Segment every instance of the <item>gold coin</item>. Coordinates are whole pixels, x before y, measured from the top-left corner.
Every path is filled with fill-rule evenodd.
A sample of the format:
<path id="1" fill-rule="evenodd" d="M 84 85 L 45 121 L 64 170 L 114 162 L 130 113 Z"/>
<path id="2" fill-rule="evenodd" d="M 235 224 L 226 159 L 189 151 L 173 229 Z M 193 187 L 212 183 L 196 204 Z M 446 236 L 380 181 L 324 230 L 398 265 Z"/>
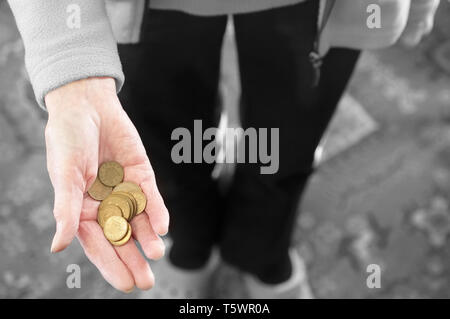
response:
<path id="1" fill-rule="evenodd" d="M 98 175 L 100 180 L 104 185 L 111 186 L 115 186 L 122 182 L 124 177 L 124 172 L 122 166 L 118 163 L 114 161 L 109 161 L 111 162 L 106 162 L 101 165 L 99 169 Z"/>
<path id="2" fill-rule="evenodd" d="M 103 230 L 106 238 L 111 241 L 119 241 L 125 237 L 126 237 L 127 233 L 129 229 L 129 225 L 126 219 L 122 217 L 116 216 L 112 216 L 106 220 Z"/>
<path id="3" fill-rule="evenodd" d="M 132 206 L 132 212 L 130 218 L 131 219 L 136 215 L 138 207 L 138 204 L 135 198 L 131 193 L 120 191 L 116 192 L 113 193 L 116 195 L 121 195 L 126 197 L 129 199 Z"/>
<path id="4" fill-rule="evenodd" d="M 116 193 L 113 195 L 121 196 L 128 202 L 130 209 L 130 213 L 127 217 L 126 219 L 130 222 L 135 215 L 136 213 L 137 202 L 135 205 L 133 197 L 131 194 L 127 193 L 119 194 L 121 193 Z"/>
<path id="5" fill-rule="evenodd" d="M 103 229 L 105 223 L 110 217 L 115 216 L 123 217 L 121 209 L 117 206 L 113 205 L 106 205 L 99 209 L 97 218 L 98 222 Z"/>
<path id="6" fill-rule="evenodd" d="M 112 194 L 108 196 L 105 200 L 103 200 L 99 207 L 99 209 L 107 205 L 111 205 L 118 206 L 121 210 L 124 218 L 129 219 L 131 215 L 132 211 L 131 200 L 123 195 L 117 194 L 112 193 Z"/>
<path id="7" fill-rule="evenodd" d="M 110 241 L 111 244 L 115 246 L 121 246 L 127 243 L 130 239 L 132 234 L 132 230 L 130 224 L 128 224 L 128 229 L 127 233 L 124 238 L 118 241 Z"/>
<path id="8" fill-rule="evenodd" d="M 123 182 L 114 187 L 113 192 L 123 191 L 126 192 L 137 191 L 141 191 L 141 187 L 136 184 L 132 182 Z"/>
<path id="9" fill-rule="evenodd" d="M 147 202 L 147 200 L 145 194 L 141 191 L 132 191 L 131 194 L 135 199 L 137 203 L 137 209 L 136 214 L 140 214 L 141 213 L 145 210 Z"/>
<path id="10" fill-rule="evenodd" d="M 132 214 L 130 218 L 130 222 L 137 214 L 138 204 L 136 200 L 131 193 L 127 193 L 130 199 L 133 204 L 133 209 Z"/>
<path id="11" fill-rule="evenodd" d="M 133 206 L 133 208 L 132 213 L 130 217 L 130 221 L 136 216 L 137 212 L 138 205 L 136 199 L 129 193 L 127 193 L 127 196 L 130 200 Z"/>
<path id="12" fill-rule="evenodd" d="M 88 191 L 88 193 L 93 199 L 98 200 L 103 200 L 113 191 L 112 187 L 104 185 L 99 179 L 97 176 L 93 184 Z"/>

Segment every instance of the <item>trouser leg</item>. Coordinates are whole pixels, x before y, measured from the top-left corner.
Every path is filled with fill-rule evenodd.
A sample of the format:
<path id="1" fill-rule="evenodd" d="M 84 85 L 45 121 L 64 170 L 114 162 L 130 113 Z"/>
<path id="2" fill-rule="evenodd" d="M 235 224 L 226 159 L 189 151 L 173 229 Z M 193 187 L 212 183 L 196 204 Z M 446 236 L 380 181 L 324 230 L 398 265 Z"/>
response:
<path id="1" fill-rule="evenodd" d="M 173 241 L 170 257 L 173 263 L 181 267 L 188 268 L 200 267 L 208 258 L 216 238 L 222 204 L 217 185 L 211 178 L 212 164 L 175 164 L 171 156 L 172 147 L 178 142 L 171 140 L 171 134 L 177 128 L 181 127 L 193 132 L 194 119 L 202 120 L 203 127 L 217 126 L 218 113 L 215 108 L 219 75 L 221 47 L 227 17 L 198 17 L 175 11 L 150 10 L 142 29 L 142 41 L 138 44 L 118 46 L 126 78 L 126 82 L 119 96 L 121 101 L 140 134 L 155 172 L 158 186 L 171 215 L 170 234 Z"/>
<path id="2" fill-rule="evenodd" d="M 256 275 L 264 281 L 273 283 L 285 281 L 290 276 L 290 265 L 288 251 L 297 213 L 298 203 L 312 169 L 312 164 L 315 150 L 332 115 L 356 63 L 358 54 L 352 51 L 332 51 L 326 59 L 322 72 L 322 80 L 317 88 L 312 87 L 313 71 L 309 58 L 316 32 L 318 1 L 309 1 L 296 5 L 257 13 L 238 15 L 234 18 L 243 93 L 242 124 L 244 129 L 251 128 L 279 128 L 279 169 L 276 174 L 264 175 L 260 174 L 260 164 L 241 164 L 237 166 L 234 182 L 230 191 L 220 244 L 222 256 L 225 260 L 243 270 Z"/>

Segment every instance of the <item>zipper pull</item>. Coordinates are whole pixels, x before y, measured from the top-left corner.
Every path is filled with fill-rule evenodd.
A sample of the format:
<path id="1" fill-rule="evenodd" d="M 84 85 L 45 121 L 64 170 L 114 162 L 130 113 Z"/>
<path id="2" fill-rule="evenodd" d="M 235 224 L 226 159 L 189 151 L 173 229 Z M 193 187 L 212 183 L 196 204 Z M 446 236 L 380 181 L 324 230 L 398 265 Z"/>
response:
<path id="1" fill-rule="evenodd" d="M 329 20 L 337 0 L 320 0 L 319 5 L 317 25 L 317 33 L 313 48 L 313 51 L 309 55 L 310 61 L 312 65 L 314 72 L 313 78 L 312 87 L 315 88 L 319 85 L 321 74 L 321 68 L 323 63 L 324 57 L 320 55 L 319 50 L 320 43 L 324 29 L 325 29 Z"/>
<path id="2" fill-rule="evenodd" d="M 310 61 L 312 65 L 314 73 L 313 76 L 312 87 L 314 88 L 318 86 L 319 84 L 321 73 L 321 69 L 323 62 L 323 57 L 321 57 L 319 53 L 315 50 L 316 51 L 312 51 L 309 55 Z"/>

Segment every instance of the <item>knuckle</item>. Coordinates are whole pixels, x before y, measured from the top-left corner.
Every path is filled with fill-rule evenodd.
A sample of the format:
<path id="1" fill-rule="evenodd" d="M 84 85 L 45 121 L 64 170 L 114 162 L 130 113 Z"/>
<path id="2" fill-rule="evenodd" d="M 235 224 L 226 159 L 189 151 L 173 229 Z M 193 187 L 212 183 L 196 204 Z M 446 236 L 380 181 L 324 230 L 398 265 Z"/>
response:
<path id="1" fill-rule="evenodd" d="M 62 204 L 57 206 L 55 204 L 55 210 L 54 208 L 53 215 L 55 220 L 60 226 L 63 230 L 64 231 L 68 233 L 76 233 L 78 232 L 79 224 L 78 220 L 74 217 L 73 218 L 69 215 L 71 214 L 66 214 L 65 211 L 64 207 L 60 207 L 62 206 Z"/>
<path id="2" fill-rule="evenodd" d="M 59 222 L 63 222 L 64 220 L 63 207 L 60 206 L 63 206 L 56 201 L 55 202 L 55 206 L 53 210 L 53 215 L 56 221 Z"/>

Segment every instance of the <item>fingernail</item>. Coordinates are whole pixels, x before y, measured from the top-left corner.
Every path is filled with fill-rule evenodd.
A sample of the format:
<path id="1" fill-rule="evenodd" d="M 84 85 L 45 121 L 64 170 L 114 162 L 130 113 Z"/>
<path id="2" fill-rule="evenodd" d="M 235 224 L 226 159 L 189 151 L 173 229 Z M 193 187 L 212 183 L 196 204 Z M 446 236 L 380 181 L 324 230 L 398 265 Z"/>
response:
<path id="1" fill-rule="evenodd" d="M 166 225 L 159 227 L 158 235 L 159 234 L 160 236 L 164 236 L 167 235 L 168 231 L 168 227 L 169 229 L 168 225 Z"/>
<path id="2" fill-rule="evenodd" d="M 51 252 L 53 253 L 58 252 L 60 248 L 57 246 L 59 246 L 61 225 L 61 222 L 57 222 L 56 227 L 56 231 L 52 241 L 51 248 Z"/>
<path id="3" fill-rule="evenodd" d="M 134 291 L 134 287 L 133 287 L 130 289 L 125 291 L 125 293 L 129 294 L 130 293 Z"/>
<path id="4" fill-rule="evenodd" d="M 58 235 L 58 227 L 53 238 L 51 246 L 51 253 L 55 253 L 57 248 L 57 244 L 58 240 L 57 241 Z"/>
<path id="5" fill-rule="evenodd" d="M 56 234 L 52 242 L 51 248 L 50 252 L 51 250 L 51 253 L 54 253 L 58 252 L 59 249 L 58 246 L 56 238 Z"/>
<path id="6" fill-rule="evenodd" d="M 165 253 L 165 245 L 163 242 L 159 242 L 157 246 L 156 246 L 150 251 L 146 254 L 148 258 L 154 260 L 158 260 L 164 257 Z"/>

